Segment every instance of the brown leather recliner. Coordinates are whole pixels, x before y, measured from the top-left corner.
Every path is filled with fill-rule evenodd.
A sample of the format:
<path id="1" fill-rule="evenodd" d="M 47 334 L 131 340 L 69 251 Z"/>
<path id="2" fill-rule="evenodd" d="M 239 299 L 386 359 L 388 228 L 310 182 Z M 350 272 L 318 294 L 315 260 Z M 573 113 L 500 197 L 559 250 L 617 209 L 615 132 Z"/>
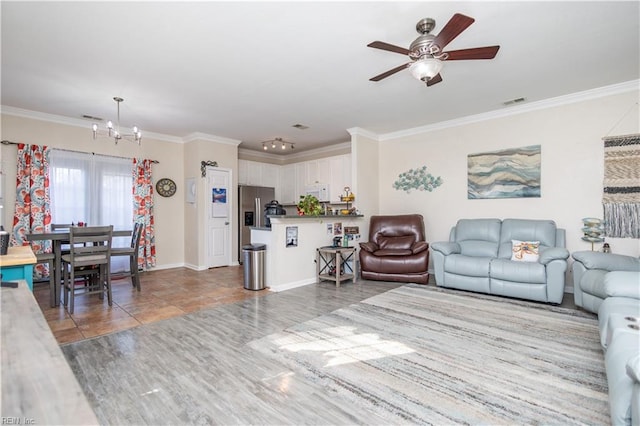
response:
<path id="1" fill-rule="evenodd" d="M 403 215 L 372 216 L 370 222 L 369 241 L 360 243 L 361 249 L 359 255 L 362 278 L 371 280 L 405 282 L 428 284 L 428 275 L 429 245 L 425 240 L 423 215 L 417 214 Z"/>

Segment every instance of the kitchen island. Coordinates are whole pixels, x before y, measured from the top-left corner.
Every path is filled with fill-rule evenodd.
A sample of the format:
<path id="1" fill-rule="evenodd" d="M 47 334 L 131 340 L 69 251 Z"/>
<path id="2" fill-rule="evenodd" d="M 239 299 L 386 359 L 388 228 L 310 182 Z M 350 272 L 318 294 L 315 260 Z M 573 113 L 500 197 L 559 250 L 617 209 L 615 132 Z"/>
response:
<path id="1" fill-rule="evenodd" d="M 363 215 L 337 215 L 315 216 L 279 215 L 271 217 L 271 228 L 251 228 L 251 243 L 258 244 L 266 244 L 265 269 L 265 279 L 266 285 L 272 291 L 281 291 L 317 282 L 316 269 L 316 248 L 332 245 L 334 236 L 344 236 L 343 232 L 345 227 L 359 226 L 361 233 L 366 223 Z M 340 234 L 334 235 L 335 224 L 339 224 Z M 358 240 L 349 240 L 349 246 L 357 246 Z M 332 233 L 328 231 L 331 224 Z M 295 229 L 295 238 L 292 238 Z"/>

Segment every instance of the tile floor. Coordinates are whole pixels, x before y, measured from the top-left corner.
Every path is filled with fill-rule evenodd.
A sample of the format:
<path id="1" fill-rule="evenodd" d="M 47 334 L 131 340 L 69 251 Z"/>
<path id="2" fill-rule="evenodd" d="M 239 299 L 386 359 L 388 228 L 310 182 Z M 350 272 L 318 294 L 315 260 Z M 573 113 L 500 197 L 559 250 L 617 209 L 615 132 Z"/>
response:
<path id="1" fill-rule="evenodd" d="M 34 294 L 55 337 L 60 345 L 119 331 L 211 307 L 266 295 L 268 290 L 257 291 L 245 290 L 242 282 L 243 274 L 241 265 L 199 271 L 195 271 L 185 268 L 146 272 L 141 274 L 141 291 L 137 292 L 133 287 L 129 278 L 112 280 L 113 305 L 109 307 L 106 298 L 100 300 L 97 294 L 76 296 L 74 314 L 70 315 L 62 304 L 54 309 L 49 306 L 49 292 L 48 283 L 35 284 Z"/>

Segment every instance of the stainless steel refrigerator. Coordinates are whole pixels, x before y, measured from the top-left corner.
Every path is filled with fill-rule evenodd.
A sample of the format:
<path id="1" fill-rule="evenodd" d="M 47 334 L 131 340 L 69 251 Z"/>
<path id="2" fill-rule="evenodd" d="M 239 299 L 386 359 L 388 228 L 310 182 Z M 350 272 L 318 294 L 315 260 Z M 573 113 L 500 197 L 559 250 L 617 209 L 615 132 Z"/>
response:
<path id="1" fill-rule="evenodd" d="M 239 209 L 238 226 L 239 231 L 238 246 L 238 257 L 239 263 L 243 263 L 242 252 L 242 247 L 251 243 L 251 227 L 261 227 L 265 226 L 264 207 L 266 204 L 275 199 L 275 189 L 271 187 L 250 186 L 240 185 L 238 188 L 239 193 L 238 202 Z"/>

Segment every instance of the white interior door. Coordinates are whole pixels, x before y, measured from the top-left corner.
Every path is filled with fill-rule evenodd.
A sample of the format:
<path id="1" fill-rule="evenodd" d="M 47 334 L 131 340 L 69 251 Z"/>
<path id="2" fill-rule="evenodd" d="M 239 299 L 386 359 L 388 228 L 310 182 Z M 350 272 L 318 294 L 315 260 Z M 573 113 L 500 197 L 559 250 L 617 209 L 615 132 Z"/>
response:
<path id="1" fill-rule="evenodd" d="M 208 209 L 207 242 L 207 268 L 231 265 L 231 215 L 232 193 L 230 190 L 230 171 L 226 169 L 222 169 L 214 167 L 207 167 L 207 186 L 208 190 L 207 197 Z"/>

